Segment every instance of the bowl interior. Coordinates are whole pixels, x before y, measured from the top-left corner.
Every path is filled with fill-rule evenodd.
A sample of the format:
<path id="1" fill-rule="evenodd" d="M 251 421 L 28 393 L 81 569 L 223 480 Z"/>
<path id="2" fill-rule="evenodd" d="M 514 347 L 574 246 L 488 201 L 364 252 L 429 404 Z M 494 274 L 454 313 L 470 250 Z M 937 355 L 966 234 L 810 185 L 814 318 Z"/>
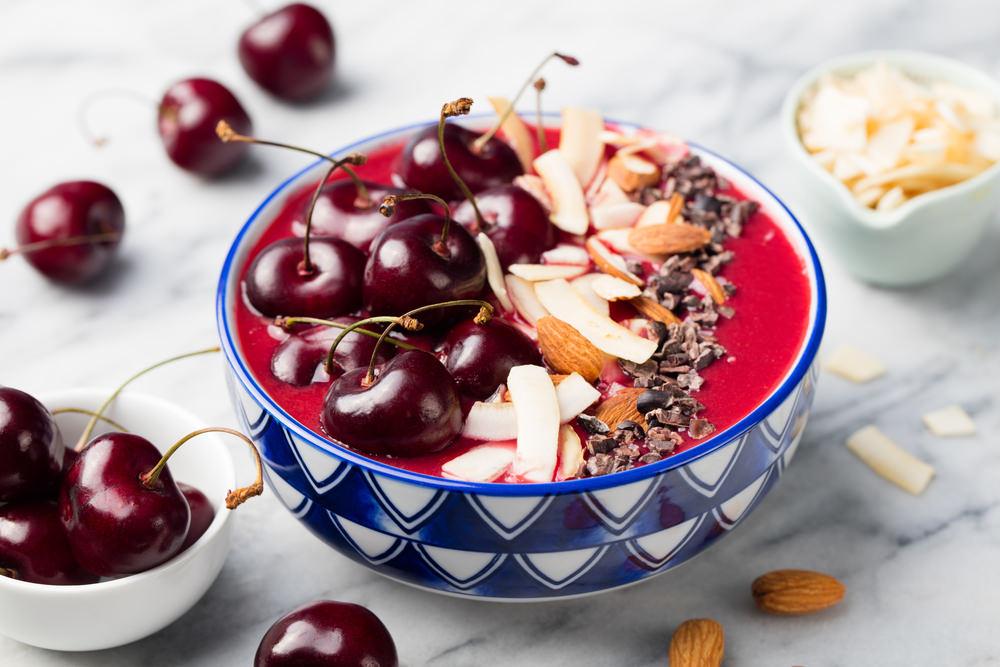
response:
<path id="1" fill-rule="evenodd" d="M 475 491 L 506 495 L 536 495 L 540 493 L 561 493 L 614 486 L 650 476 L 710 453 L 755 424 L 780 405 L 807 371 L 818 348 L 825 322 L 826 300 L 822 270 L 811 241 L 792 213 L 770 190 L 739 166 L 703 147 L 691 144 L 691 149 L 746 195 L 756 200 L 782 230 L 802 259 L 811 290 L 810 322 L 798 353 L 781 383 L 757 408 L 730 428 L 721 431 L 691 449 L 658 462 L 612 475 L 561 482 L 526 484 L 471 483 L 414 473 L 376 462 L 316 434 L 293 418 L 260 388 L 243 358 L 237 333 L 233 329 L 237 299 L 242 297 L 240 276 L 248 254 L 280 209 L 287 195 L 319 176 L 320 161 L 308 166 L 277 187 L 252 214 L 233 242 L 222 271 L 217 296 L 217 318 L 223 350 L 239 381 L 266 410 L 280 419 L 282 425 L 317 448 L 337 457 L 396 478 L 420 485 L 464 491 Z M 375 135 L 333 152 L 332 157 L 353 151 L 365 152 L 377 146 L 400 140 L 430 123 L 418 123 Z M 483 114 L 464 118 L 463 125 L 482 131 L 491 125 L 494 116 Z M 608 120 L 625 131 L 639 129 L 635 124 Z M 559 114 L 548 114 L 546 120 L 547 126 L 559 126 Z"/>

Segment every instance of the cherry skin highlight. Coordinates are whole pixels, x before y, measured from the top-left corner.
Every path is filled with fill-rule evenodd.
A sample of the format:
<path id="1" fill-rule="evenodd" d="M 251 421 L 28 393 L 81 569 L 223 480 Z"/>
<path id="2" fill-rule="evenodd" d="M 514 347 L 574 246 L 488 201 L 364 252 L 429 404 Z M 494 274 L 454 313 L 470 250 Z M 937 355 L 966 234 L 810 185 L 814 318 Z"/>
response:
<path id="1" fill-rule="evenodd" d="M 29 394 L 10 387 L 0 387 L 0 503 L 9 502 L 43 496 L 58 489 L 66 449 L 61 434 L 50 413 L 43 405 Z"/>
<path id="2" fill-rule="evenodd" d="M 471 399 L 483 400 L 491 396 L 501 383 L 505 383 L 511 367 L 522 365 L 538 365 L 542 363 L 541 356 L 534 341 L 514 326 L 495 318 L 482 325 L 469 321 L 460 322 L 448 333 L 442 348 L 445 358 L 445 366 L 452 376 L 460 392 Z"/>
<path id="3" fill-rule="evenodd" d="M 181 552 L 185 551 L 203 536 L 214 520 L 215 510 L 205 494 L 195 487 L 182 483 L 177 484 L 188 504 L 191 514 L 191 520 L 190 525 L 180 550 Z"/>
<path id="4" fill-rule="evenodd" d="M 111 264 L 125 228 L 125 215 L 121 202 L 112 190 L 103 184 L 91 181 L 70 181 L 57 184 L 31 200 L 20 213 L 14 229 L 18 245 L 51 244 L 47 247 L 23 253 L 24 258 L 38 271 L 53 281 L 70 284 L 87 282 L 103 274 Z M 60 242 L 89 236 L 96 237 L 90 242 L 59 245 Z"/>
<path id="5" fill-rule="evenodd" d="M 186 171 L 208 177 L 219 175 L 232 169 L 242 160 L 247 151 L 247 145 L 240 143 L 224 143 L 216 136 L 216 125 L 224 119 L 237 133 L 250 134 L 253 130 L 249 116 L 235 95 L 219 82 L 205 78 L 192 78 L 180 81 L 170 86 L 162 97 L 158 112 L 158 130 L 167 155 L 177 166 Z"/>
<path id="6" fill-rule="evenodd" d="M 475 298 L 483 291 L 486 278 L 485 260 L 474 238 L 460 225 L 451 223 L 444 244 L 440 241 L 446 218 L 426 213 L 388 227 L 373 243 L 364 274 L 364 304 L 373 315 L 399 315 L 421 306 L 453 300 Z M 464 315 L 461 309 L 431 311 L 420 315 L 420 321 L 428 327 L 454 321 Z"/>
<path id="7" fill-rule="evenodd" d="M 139 478 L 156 466 L 161 457 L 160 451 L 149 441 L 137 435 L 116 432 L 95 437 L 83 450 L 64 478 L 59 498 L 59 516 L 76 559 L 87 570 L 103 576 L 127 575 L 146 571 L 167 561 L 181 550 L 191 522 L 191 509 L 167 468 L 149 488 Z"/>
<path id="8" fill-rule="evenodd" d="M 385 626 L 373 612 L 360 605 L 330 601 L 320 601 L 299 608 L 278 620 L 265 634 L 255 656 L 254 667 L 398 667 L 397 651 L 393 639 Z"/>
<path id="9" fill-rule="evenodd" d="M 60 521 L 56 503 L 51 501 L 38 501 L 0 506 L 0 569 L 6 570 L 11 578 L 32 583 L 55 585 L 78 585 L 98 582 L 98 577 L 85 571 L 78 563 L 73 555 Z"/>
<path id="10" fill-rule="evenodd" d="M 491 239 L 504 268 L 516 263 L 538 263 L 543 252 L 555 246 L 558 240 L 558 229 L 549 221 L 549 215 L 535 197 L 520 187 L 508 184 L 490 188 L 476 195 L 476 201 L 485 221 L 485 226 L 481 226 L 469 201 L 463 201 L 455 210 L 455 219 L 472 233 L 483 232 Z"/>
<path id="11" fill-rule="evenodd" d="M 291 101 L 300 101 L 315 97 L 326 89 L 332 78 L 335 56 L 335 40 L 330 24 L 323 14 L 313 6 L 294 2 L 268 14 L 247 28 L 240 37 L 238 48 L 239 60 L 247 74 L 260 86 L 277 97 Z"/>
<path id="12" fill-rule="evenodd" d="M 514 150 L 499 138 L 491 138 L 478 152 L 472 148 L 479 134 L 454 123 L 447 123 L 444 128 L 444 142 L 447 155 L 456 171 L 474 194 L 491 187 L 507 184 L 524 172 Z M 442 157 L 438 141 L 437 125 L 429 127 L 415 135 L 404 148 L 395 171 L 407 186 L 422 192 L 436 195 L 448 201 L 460 199 L 464 195 L 449 173 Z"/>
<path id="13" fill-rule="evenodd" d="M 450 374 L 432 354 L 418 350 L 401 351 L 382 367 L 381 371 L 370 385 L 365 384 L 366 368 L 351 370 L 332 382 L 327 392 L 320 416 L 323 427 L 328 436 L 362 452 L 406 457 L 430 453 L 446 448 L 460 433 L 464 422 L 457 388 Z"/>
<path id="14" fill-rule="evenodd" d="M 362 280 L 365 264 L 365 255 L 352 245 L 339 239 L 315 237 L 309 242 L 311 270 L 307 270 L 303 261 L 303 240 L 295 238 L 286 238 L 273 243 L 256 256 L 246 275 L 246 295 L 251 305 L 261 313 L 269 317 L 286 316 L 334 317 L 354 311 L 360 306 L 362 295 Z"/>

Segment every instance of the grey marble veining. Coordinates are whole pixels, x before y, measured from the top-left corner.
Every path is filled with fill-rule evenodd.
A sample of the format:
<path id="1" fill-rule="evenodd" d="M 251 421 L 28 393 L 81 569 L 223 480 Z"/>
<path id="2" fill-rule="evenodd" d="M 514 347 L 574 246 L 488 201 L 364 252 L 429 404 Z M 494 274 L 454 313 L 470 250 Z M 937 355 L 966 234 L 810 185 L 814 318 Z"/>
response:
<path id="1" fill-rule="evenodd" d="M 17 260 L 0 265 L 0 381 L 35 392 L 80 385 L 110 385 L 149 361 L 214 341 L 213 300 L 217 273 L 231 236 L 258 200 L 303 161 L 293 154 L 259 152 L 239 174 L 208 184 L 172 169 L 157 146 L 152 107 L 108 98 L 90 108 L 90 124 L 112 141 L 100 151 L 83 141 L 74 120 L 80 100 L 97 89 L 123 86 L 155 98 L 170 79 L 203 72 L 229 83 L 249 108 L 259 133 L 327 149 L 380 129 L 434 116 L 442 101 L 462 95 L 510 94 L 539 56 L 554 47 L 579 56 L 584 67 L 549 69 L 546 106 L 589 105 L 697 140 L 740 161 L 793 201 L 775 119 L 782 94 L 802 70 L 833 55 L 871 48 L 918 48 L 956 56 L 1000 76 L 1000 9 L 994 1 L 853 0 L 831 3 L 767 0 L 759 2 L 469 3 L 324 2 L 338 34 L 340 84 L 316 105 L 288 106 L 267 98 L 241 73 L 233 51 L 240 28 L 255 15 L 247 3 L 178 0 L 163 3 L 5 1 L 0 8 L 0 221 L 4 240 L 26 198 L 61 178 L 88 176 L 108 182 L 124 198 L 130 224 L 121 264 L 110 278 L 85 290 L 65 290 L 48 285 Z M 932 286 L 887 292 L 856 283 L 827 257 L 831 307 L 826 344 L 856 343 L 888 362 L 890 375 L 862 388 L 825 375 L 801 452 L 781 483 L 741 529 L 697 560 L 646 585 L 592 599 L 527 606 L 505 606 L 430 596 L 383 579 L 332 553 L 268 496 L 241 509 L 235 548 L 218 582 L 194 610 L 160 634 L 130 646 L 95 654 L 57 654 L 0 639 L 0 664 L 13 667 L 72 665 L 111 667 L 248 665 L 264 628 L 285 610 L 318 597 L 331 597 L 369 605 L 390 626 L 406 665 L 663 665 L 670 631 L 685 618 L 711 615 L 727 628 L 727 665 L 1000 665 L 996 620 L 1000 615 L 1000 472 L 997 335 L 1000 330 L 1000 229 L 995 226 L 961 271 Z M 764 570 L 783 566 L 819 568 L 843 578 L 850 591 L 845 603 L 831 612 L 803 619 L 769 618 L 753 610 L 748 583 Z M 871 421 L 937 467 L 938 476 L 923 497 L 911 497 L 879 479 L 842 448 L 850 430 Z M 177 365 L 143 381 L 141 388 L 177 401 L 219 425 L 233 423 L 217 361 L 199 360 Z M 972 412 L 983 435 L 965 440 L 939 441 L 923 431 L 920 413 L 956 401 Z"/>

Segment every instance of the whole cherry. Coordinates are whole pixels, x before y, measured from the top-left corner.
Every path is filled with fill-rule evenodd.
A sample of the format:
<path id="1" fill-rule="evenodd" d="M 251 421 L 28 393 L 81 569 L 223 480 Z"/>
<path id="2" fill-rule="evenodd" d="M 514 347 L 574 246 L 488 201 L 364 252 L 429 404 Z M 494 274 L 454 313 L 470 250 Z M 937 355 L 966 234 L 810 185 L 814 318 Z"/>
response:
<path id="1" fill-rule="evenodd" d="M 539 262 L 542 253 L 555 246 L 558 240 L 558 229 L 550 222 L 548 214 L 536 198 L 525 190 L 513 184 L 508 184 L 490 188 L 475 195 L 476 208 L 469 199 L 461 203 L 455 210 L 455 220 L 474 234 L 484 232 L 494 244 L 501 263 L 505 268 L 511 264 Z"/>
<path id="2" fill-rule="evenodd" d="M 100 578 L 85 571 L 75 559 L 60 522 L 56 503 L 48 500 L 12 504 L 0 507 L 0 575 L 32 583 L 55 585 L 76 585 L 94 583 Z"/>
<path id="3" fill-rule="evenodd" d="M 277 97 L 292 101 L 299 101 L 314 97 L 327 88 L 332 77 L 335 55 L 335 43 L 332 28 L 323 14 L 313 6 L 302 3 L 292 3 L 266 15 L 247 28 L 240 37 L 238 48 L 239 59 L 245 71 L 260 86 Z"/>
<path id="4" fill-rule="evenodd" d="M 189 528 L 180 548 L 181 552 L 185 551 L 202 537 L 213 522 L 215 515 L 215 511 L 207 496 L 195 487 L 182 483 L 177 483 L 178 487 L 181 491 L 190 509 L 191 517 Z"/>
<path id="5" fill-rule="evenodd" d="M 30 201 L 20 213 L 15 228 L 17 247 L 9 249 L 0 249 L 0 262 L 15 254 L 21 254 L 38 271 L 53 281 L 70 284 L 87 282 L 101 275 L 111 264 L 125 228 L 125 215 L 121 202 L 112 190 L 103 184 L 91 181 L 70 181 L 54 185 Z"/>
<path id="6" fill-rule="evenodd" d="M 398 667 L 397 647 L 386 627 L 374 613 L 360 605 L 330 601 L 320 601 L 296 609 L 275 622 L 264 635 L 255 656 L 254 667 Z"/>
<path id="7" fill-rule="evenodd" d="M 168 88 L 160 101 L 158 111 L 158 130 L 167 155 L 180 168 L 193 173 L 209 177 L 218 175 L 230 170 L 238 164 L 247 152 L 247 147 L 238 143 L 230 144 L 220 143 L 215 134 L 215 128 L 220 121 L 225 121 L 239 133 L 248 134 L 252 131 L 252 123 L 247 113 L 234 94 L 222 84 L 214 80 L 205 78 L 190 78 L 175 83 Z"/>
<path id="8" fill-rule="evenodd" d="M 445 356 L 445 366 L 452 376 L 460 392 L 467 397 L 482 400 L 491 396 L 506 379 L 511 368 L 520 365 L 541 365 L 541 356 L 535 343 L 517 328 L 501 320 L 493 319 L 483 325 L 470 321 L 459 322 L 448 334 L 444 341 L 442 352 Z"/>
<path id="9" fill-rule="evenodd" d="M 0 503 L 42 496 L 57 490 L 66 451 L 61 434 L 50 413 L 39 401 L 25 392 L 9 387 L 0 387 Z"/>

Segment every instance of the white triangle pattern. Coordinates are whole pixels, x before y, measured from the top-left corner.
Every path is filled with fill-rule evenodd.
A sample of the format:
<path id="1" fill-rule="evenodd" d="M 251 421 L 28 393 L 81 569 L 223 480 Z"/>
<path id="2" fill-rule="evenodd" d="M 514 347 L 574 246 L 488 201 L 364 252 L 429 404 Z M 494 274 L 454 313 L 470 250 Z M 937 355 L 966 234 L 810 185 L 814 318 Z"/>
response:
<path id="1" fill-rule="evenodd" d="M 350 466 L 331 455 L 324 452 L 302 441 L 288 430 L 284 430 L 286 440 L 294 455 L 301 465 L 310 484 L 318 493 L 322 494 L 333 488 L 342 481 L 349 471 Z"/>
<path id="2" fill-rule="evenodd" d="M 334 514 L 328 511 L 329 516 L 344 536 L 364 558 L 374 565 L 384 563 L 394 558 L 405 548 L 405 544 L 401 539 L 366 527 Z"/>
<path id="3" fill-rule="evenodd" d="M 248 429 L 252 435 L 257 435 L 262 432 L 267 423 L 266 413 L 238 382 L 234 392 L 239 400 L 246 423 Z"/>
<path id="4" fill-rule="evenodd" d="M 730 530 L 737 525 L 757 497 L 766 480 L 771 473 L 771 469 L 768 469 L 746 487 L 714 509 L 713 513 L 724 529 Z"/>
<path id="5" fill-rule="evenodd" d="M 660 567 L 668 562 L 689 540 L 697 531 L 704 519 L 705 514 L 688 520 L 670 528 L 632 540 L 628 544 L 629 551 L 645 563 L 653 567 Z"/>
<path id="6" fill-rule="evenodd" d="M 781 441 L 791 420 L 792 414 L 799 395 L 799 390 L 797 387 L 777 409 L 765 418 L 762 432 L 767 440 L 776 446 L 780 448 Z"/>
<path id="7" fill-rule="evenodd" d="M 699 492 L 708 497 L 712 497 L 716 494 L 731 470 L 747 438 L 746 433 L 737 439 L 709 455 L 696 459 L 679 469 L 680 474 Z"/>
<path id="8" fill-rule="evenodd" d="M 288 510 L 298 517 L 304 516 L 312 505 L 312 501 L 308 499 L 301 493 L 293 487 L 278 474 L 270 471 L 265 468 L 265 473 L 270 484 L 275 493 Z"/>
<path id="9" fill-rule="evenodd" d="M 803 437 L 805 428 L 803 427 L 796 437 L 794 438 L 784 454 L 782 460 L 783 466 L 787 468 L 787 467 L 795 455 Z"/>
<path id="10" fill-rule="evenodd" d="M 514 539 L 532 525 L 535 520 L 544 513 L 553 500 L 554 496 L 547 496 L 540 499 L 532 496 L 518 497 L 508 497 L 467 494 L 466 499 L 481 518 L 502 537 L 509 541 Z"/>
<path id="11" fill-rule="evenodd" d="M 540 583 L 553 590 L 558 590 L 567 586 L 583 576 L 596 565 L 607 550 L 609 545 L 568 551 L 528 554 L 516 554 L 515 559 L 521 566 L 527 574 Z"/>
<path id="12" fill-rule="evenodd" d="M 500 567 L 506 559 L 506 554 L 475 552 L 416 544 L 417 551 L 429 566 L 443 578 L 456 588 L 465 589 L 473 587 L 488 577 Z"/>
<path id="13" fill-rule="evenodd" d="M 399 482 L 386 477 L 378 476 L 366 471 L 365 475 L 371 487 L 380 501 L 383 508 L 405 531 L 411 532 L 427 521 L 446 499 L 446 495 L 444 491 L 414 484 Z"/>
<path id="14" fill-rule="evenodd" d="M 630 524 L 632 520 L 649 500 L 655 490 L 659 477 L 647 479 L 622 486 L 595 491 L 584 494 L 584 501 L 613 532 L 619 533 Z"/>

